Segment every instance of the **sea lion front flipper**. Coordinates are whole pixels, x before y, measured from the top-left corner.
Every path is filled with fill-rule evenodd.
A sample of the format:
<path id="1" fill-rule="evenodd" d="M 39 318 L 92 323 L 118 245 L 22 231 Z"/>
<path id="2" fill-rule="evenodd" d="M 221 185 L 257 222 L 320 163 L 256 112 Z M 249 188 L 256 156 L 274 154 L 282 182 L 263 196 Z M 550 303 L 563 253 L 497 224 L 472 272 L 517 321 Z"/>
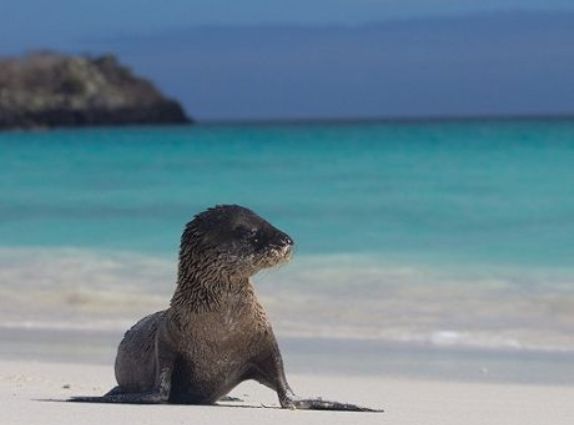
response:
<path id="1" fill-rule="evenodd" d="M 252 378 L 276 391 L 282 408 L 317 410 L 351 411 L 364 412 L 381 412 L 384 410 L 378 409 L 373 409 L 352 404 L 326 400 L 319 398 L 302 398 L 295 396 L 287 381 L 285 373 L 281 354 L 277 342 L 271 329 L 269 329 L 267 335 L 267 342 L 259 357 L 253 365 Z"/>
<path id="2" fill-rule="evenodd" d="M 282 407 L 297 409 L 320 410 L 343 411 L 368 412 L 383 412 L 383 409 L 374 409 L 356 405 L 348 403 L 344 403 L 335 401 L 324 400 L 321 398 L 310 398 L 308 399 L 296 397 L 288 397 L 282 401 Z"/>

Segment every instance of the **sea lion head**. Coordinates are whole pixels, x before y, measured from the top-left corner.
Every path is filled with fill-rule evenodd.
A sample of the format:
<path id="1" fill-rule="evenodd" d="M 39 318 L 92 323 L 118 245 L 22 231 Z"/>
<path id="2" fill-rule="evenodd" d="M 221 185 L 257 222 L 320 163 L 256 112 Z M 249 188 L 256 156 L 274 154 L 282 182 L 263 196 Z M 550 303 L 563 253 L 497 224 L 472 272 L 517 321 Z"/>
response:
<path id="1" fill-rule="evenodd" d="M 218 205 L 195 216 L 193 220 L 187 224 L 181 239 L 180 256 L 180 262 L 190 260 L 202 269 L 227 278 L 245 278 L 253 275 L 263 268 L 273 267 L 287 261 L 291 258 L 294 244 L 292 239 L 285 233 L 276 228 L 249 209 L 236 205 Z"/>

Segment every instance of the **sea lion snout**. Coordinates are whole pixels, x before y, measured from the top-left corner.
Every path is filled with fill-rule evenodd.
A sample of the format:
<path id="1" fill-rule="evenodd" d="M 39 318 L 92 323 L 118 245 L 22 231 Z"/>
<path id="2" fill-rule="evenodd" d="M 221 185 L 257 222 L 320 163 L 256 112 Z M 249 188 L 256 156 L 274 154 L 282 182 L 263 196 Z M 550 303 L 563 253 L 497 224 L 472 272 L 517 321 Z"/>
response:
<path id="1" fill-rule="evenodd" d="M 290 260 L 293 254 L 294 250 L 294 242 L 291 237 L 284 233 L 283 232 L 280 238 L 280 244 L 281 242 L 280 248 L 282 252 L 283 257 L 288 261 Z"/>
<path id="2" fill-rule="evenodd" d="M 277 249 L 285 253 L 292 250 L 294 246 L 294 241 L 290 236 L 283 232 L 273 227 L 272 235 L 268 239 L 267 243 L 268 247 L 273 249 Z"/>
<path id="3" fill-rule="evenodd" d="M 276 233 L 273 238 L 269 241 L 268 245 L 269 259 L 269 264 L 265 267 L 273 267 L 273 266 L 288 262 L 292 258 L 294 249 L 294 242 L 290 236 L 283 232 L 276 230 Z"/>
<path id="4" fill-rule="evenodd" d="M 291 249 L 294 245 L 294 242 L 289 235 L 278 230 L 278 234 L 275 239 L 272 243 L 273 245 L 287 249 Z"/>

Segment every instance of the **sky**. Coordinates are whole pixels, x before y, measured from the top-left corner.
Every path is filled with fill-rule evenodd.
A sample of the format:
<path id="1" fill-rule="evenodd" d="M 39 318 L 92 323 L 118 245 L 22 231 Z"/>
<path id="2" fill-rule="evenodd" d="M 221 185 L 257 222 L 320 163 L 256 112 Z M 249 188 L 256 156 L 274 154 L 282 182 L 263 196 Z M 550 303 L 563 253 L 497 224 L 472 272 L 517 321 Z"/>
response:
<path id="1" fill-rule="evenodd" d="M 574 97 L 572 79 L 574 72 L 574 3 L 570 0 L 456 0 L 243 0 L 239 2 L 216 0 L 101 0 L 97 2 L 84 0 L 3 0 L 0 4 L 0 55 L 13 55 L 36 49 L 48 48 L 73 53 L 115 53 L 137 73 L 155 81 L 163 91 L 183 102 L 189 114 L 200 120 L 409 117 L 455 115 L 574 114 Z"/>

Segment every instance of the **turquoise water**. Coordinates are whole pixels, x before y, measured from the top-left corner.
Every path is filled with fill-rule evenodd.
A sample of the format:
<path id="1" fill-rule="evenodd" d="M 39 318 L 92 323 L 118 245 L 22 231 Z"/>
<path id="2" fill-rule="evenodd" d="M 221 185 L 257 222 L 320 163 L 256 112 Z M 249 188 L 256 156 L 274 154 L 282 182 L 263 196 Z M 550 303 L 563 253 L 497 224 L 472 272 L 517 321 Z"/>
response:
<path id="1" fill-rule="evenodd" d="M 574 122 L 471 122 L 412 124 L 301 125 L 284 126 L 207 126 L 168 128 L 106 129 L 0 134 L 0 233 L 3 246 L 69 246 L 124 250 L 174 256 L 181 227 L 195 213 L 216 203 L 237 203 L 248 206 L 294 236 L 300 253 L 377 253 L 393 261 L 453 264 L 475 263 L 570 267 L 574 252 Z"/>
<path id="2" fill-rule="evenodd" d="M 251 208 L 296 239 L 297 251 L 293 264 L 257 277 L 258 288 L 280 334 L 356 337 L 429 344 L 574 350 L 574 121 L 498 121 L 211 126 L 66 130 L 0 134 L 0 322 L 1 326 L 124 328 L 139 315 L 164 306 L 173 288 L 178 240 L 184 223 L 198 212 L 217 203 L 237 203 Z M 38 304 L 30 312 L 30 299 Z"/>

